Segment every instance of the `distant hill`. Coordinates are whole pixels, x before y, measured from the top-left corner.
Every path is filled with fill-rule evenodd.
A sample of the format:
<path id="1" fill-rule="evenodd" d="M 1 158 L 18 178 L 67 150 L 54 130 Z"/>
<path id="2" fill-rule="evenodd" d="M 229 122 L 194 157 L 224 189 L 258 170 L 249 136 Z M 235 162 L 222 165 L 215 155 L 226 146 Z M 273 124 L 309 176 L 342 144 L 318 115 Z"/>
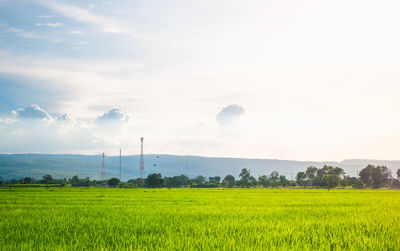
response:
<path id="1" fill-rule="evenodd" d="M 356 176 L 357 170 L 360 170 L 368 164 L 385 165 L 394 171 L 400 168 L 400 161 L 364 160 L 345 160 L 341 162 L 324 162 L 265 159 L 226 158 L 212 157 L 188 156 L 168 155 L 157 155 L 153 154 L 144 156 L 145 164 L 144 177 L 151 173 L 160 173 L 164 176 L 171 176 L 184 174 L 190 177 L 201 175 L 208 177 L 217 175 L 223 177 L 229 173 L 237 177 L 243 167 L 251 170 L 251 174 L 257 177 L 262 174 L 269 174 L 275 170 L 289 178 L 294 178 L 299 171 L 303 171 L 309 166 L 321 167 L 324 165 L 330 165 L 342 167 L 350 176 Z M 89 177 L 92 179 L 100 179 L 102 156 L 98 155 L 38 154 L 0 154 L 0 176 L 4 179 L 22 178 L 27 176 L 35 178 L 40 178 L 44 175 L 49 174 L 57 178 L 71 177 L 76 174 L 82 177 Z M 122 156 L 122 179 L 127 180 L 140 176 L 139 167 L 140 156 L 136 155 Z M 106 174 L 107 178 L 119 176 L 119 156 L 105 156 Z"/>
<path id="2" fill-rule="evenodd" d="M 400 161 L 398 160 L 391 161 L 389 160 L 380 160 L 362 159 L 348 159 L 341 162 L 341 164 L 348 166 L 365 166 L 369 164 L 380 165 L 386 166 L 393 169 L 393 172 L 395 168 L 396 170 L 400 168 Z"/>

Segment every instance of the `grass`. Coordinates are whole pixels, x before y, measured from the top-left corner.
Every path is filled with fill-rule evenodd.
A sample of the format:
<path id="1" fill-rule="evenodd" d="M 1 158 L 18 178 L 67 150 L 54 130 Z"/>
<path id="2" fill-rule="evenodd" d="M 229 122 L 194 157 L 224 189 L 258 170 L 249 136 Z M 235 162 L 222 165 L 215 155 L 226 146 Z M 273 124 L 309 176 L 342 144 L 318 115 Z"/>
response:
<path id="1" fill-rule="evenodd" d="M 33 249 L 38 250 L 84 250 L 108 250 L 123 249 L 150 250 L 169 249 L 176 250 L 259 250 L 264 249 L 291 250 L 400 250 L 400 191 L 380 190 L 338 190 L 264 189 L 120 189 L 94 188 L 6 188 L 0 190 L 0 249 L 7 250 Z"/>

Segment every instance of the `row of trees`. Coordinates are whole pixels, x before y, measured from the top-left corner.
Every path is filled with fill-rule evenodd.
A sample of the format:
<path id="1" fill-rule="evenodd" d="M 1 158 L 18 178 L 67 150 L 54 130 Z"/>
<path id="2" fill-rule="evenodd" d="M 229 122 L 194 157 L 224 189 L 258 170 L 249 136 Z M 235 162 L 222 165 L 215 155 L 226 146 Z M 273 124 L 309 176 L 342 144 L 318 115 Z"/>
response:
<path id="1" fill-rule="evenodd" d="M 319 169 L 312 166 L 307 168 L 306 172 L 299 172 L 296 177 L 296 181 L 298 185 L 303 186 L 326 187 L 330 188 L 340 186 L 346 187 L 351 186 L 355 188 L 370 188 L 393 187 L 400 187 L 400 169 L 397 170 L 397 179 L 393 178 L 389 169 L 385 166 L 380 166 L 368 165 L 359 172 L 358 177 L 352 177 L 348 175 L 346 176 L 344 171 L 342 168 L 329 166 L 325 166 Z"/>
<path id="2" fill-rule="evenodd" d="M 205 177 L 200 175 L 192 179 L 184 175 L 170 177 L 166 177 L 162 178 L 161 174 L 157 173 L 151 174 L 144 180 L 143 184 L 148 187 L 231 187 L 248 187 L 261 185 L 265 187 L 271 186 L 272 187 L 293 185 L 294 187 L 296 184 L 287 180 L 285 176 L 279 174 L 278 172 L 274 171 L 269 176 L 265 175 L 260 176 L 258 180 L 250 174 L 250 170 L 246 169 L 242 169 L 241 173 L 239 175 L 240 179 L 237 181 L 233 175 L 226 175 L 222 180 L 220 176 Z"/>
<path id="3" fill-rule="evenodd" d="M 83 187 L 96 186 L 107 186 L 109 180 L 92 180 L 91 181 L 89 177 L 84 178 L 80 178 L 76 175 L 71 178 L 66 178 L 58 179 L 54 178 L 49 174 L 44 176 L 40 179 L 35 179 L 30 177 L 26 177 L 21 179 L 14 179 L 7 181 L 1 181 L 1 176 L 0 179 L 0 185 L 14 185 L 18 184 L 23 185 L 36 185 L 40 184 L 45 185 L 52 185 L 65 186 L 67 185 Z M 118 182 L 119 184 L 119 179 Z"/>
<path id="4" fill-rule="evenodd" d="M 251 177 L 249 169 L 243 169 L 239 175 L 240 179 L 237 181 L 233 175 L 228 175 L 223 179 L 219 176 L 206 177 L 201 175 L 191 179 L 187 176 L 183 175 L 168 177 L 164 177 L 159 173 L 154 173 L 143 179 L 138 178 L 123 182 L 116 178 L 112 178 L 108 180 L 92 180 L 88 177 L 84 178 L 80 178 L 76 175 L 71 178 L 56 179 L 49 175 L 42 176 L 42 179 L 38 180 L 28 177 L 22 178 L 24 179 L 6 181 L 6 184 L 19 184 L 30 185 L 39 184 L 64 186 L 69 185 L 75 187 L 103 186 L 120 187 L 167 187 L 171 188 L 184 187 L 212 188 L 213 187 L 247 187 L 261 185 L 266 187 L 270 186 L 274 187 L 291 185 L 295 186 L 296 184 L 287 180 L 285 176 L 279 175 L 276 171 L 272 172 L 270 176 L 264 175 L 260 176 L 257 181 L 252 175 Z"/>
<path id="5" fill-rule="evenodd" d="M 164 177 L 159 173 L 154 173 L 143 179 L 133 179 L 126 182 L 122 182 L 116 178 L 112 178 L 108 180 L 92 180 L 88 177 L 84 178 L 80 178 L 76 175 L 71 178 L 56 179 L 49 175 L 45 175 L 39 180 L 28 177 L 22 179 L 3 182 L 0 176 L 0 185 L 5 184 L 44 184 L 48 185 L 53 184 L 63 186 L 69 185 L 76 187 L 102 186 L 119 187 L 205 187 L 226 187 L 230 188 L 235 187 L 285 187 L 292 186 L 333 188 L 338 186 L 347 187 L 351 186 L 355 188 L 378 188 L 388 186 L 400 188 L 400 169 L 397 170 L 397 179 L 393 178 L 388 168 L 384 166 L 379 166 L 369 165 L 361 170 L 358 177 L 353 177 L 346 175 L 343 169 L 339 167 L 325 166 L 321 168 L 317 168 L 313 166 L 308 167 L 306 171 L 297 173 L 295 180 L 289 180 L 284 176 L 275 171 L 268 175 L 261 175 L 257 179 L 251 174 L 249 169 L 243 168 L 240 173 L 237 181 L 233 175 L 226 175 L 222 180 L 220 176 L 205 177 L 201 175 L 191 179 L 188 176 L 182 175 L 170 177 Z"/>
<path id="6" fill-rule="evenodd" d="M 321 168 L 311 166 L 307 168 L 305 172 L 299 172 L 296 176 L 296 180 L 288 180 L 284 175 L 280 175 L 277 171 L 273 171 L 270 175 L 260 175 L 257 180 L 251 173 L 249 169 L 243 168 L 239 175 L 240 180 L 236 180 L 233 175 L 228 175 L 223 179 L 219 176 L 209 177 L 208 179 L 201 175 L 191 179 L 184 175 L 171 177 L 162 177 L 160 173 L 150 174 L 147 178 L 142 181 L 137 183 L 147 187 L 234 187 L 254 187 L 258 186 L 267 187 L 277 187 L 298 186 L 309 187 L 332 188 L 340 186 L 344 187 L 365 188 L 378 188 L 388 186 L 400 188 L 400 169 L 397 170 L 397 179 L 392 178 L 390 171 L 386 166 L 377 166 L 369 165 L 360 171 L 359 177 L 352 177 L 346 174 L 342 168 L 325 165 Z"/>

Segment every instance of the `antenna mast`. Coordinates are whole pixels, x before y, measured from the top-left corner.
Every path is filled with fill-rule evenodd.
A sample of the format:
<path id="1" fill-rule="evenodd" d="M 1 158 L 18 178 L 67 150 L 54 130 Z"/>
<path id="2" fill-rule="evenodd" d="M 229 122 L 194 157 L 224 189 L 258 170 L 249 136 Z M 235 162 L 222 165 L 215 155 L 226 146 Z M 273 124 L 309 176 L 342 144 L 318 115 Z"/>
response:
<path id="1" fill-rule="evenodd" d="M 105 153 L 103 153 L 102 156 L 102 167 L 101 178 L 105 179 L 104 178 L 106 177 L 105 172 L 105 164 L 104 163 Z"/>
<path id="2" fill-rule="evenodd" d="M 143 179 L 144 162 L 143 149 L 143 144 L 144 138 L 142 137 L 140 138 L 141 142 L 141 151 L 140 166 L 141 180 L 142 188 L 144 184 Z"/>

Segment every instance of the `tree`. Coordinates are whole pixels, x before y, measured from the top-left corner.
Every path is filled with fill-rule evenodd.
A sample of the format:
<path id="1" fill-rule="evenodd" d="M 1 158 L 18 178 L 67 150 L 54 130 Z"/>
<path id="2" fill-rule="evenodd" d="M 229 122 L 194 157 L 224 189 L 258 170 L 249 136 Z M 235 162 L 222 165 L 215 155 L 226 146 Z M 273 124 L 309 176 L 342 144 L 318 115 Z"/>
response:
<path id="1" fill-rule="evenodd" d="M 221 178 L 220 176 L 216 176 L 212 177 L 209 177 L 209 183 L 213 184 L 218 185 L 220 184 Z"/>
<path id="2" fill-rule="evenodd" d="M 32 178 L 30 177 L 25 177 L 23 180 L 23 184 L 31 184 L 32 180 Z"/>
<path id="3" fill-rule="evenodd" d="M 257 180 L 252 176 L 250 176 L 249 181 L 250 185 L 253 186 L 257 186 Z"/>
<path id="4" fill-rule="evenodd" d="M 380 187 L 382 183 L 383 177 L 380 169 L 375 167 L 376 168 L 371 169 L 370 176 L 372 180 L 374 187 Z"/>
<path id="5" fill-rule="evenodd" d="M 361 181 L 367 186 L 381 187 L 389 183 L 391 178 L 391 174 L 389 169 L 385 166 L 380 166 L 368 165 L 368 166 L 361 170 L 359 174 L 360 178 Z"/>
<path id="6" fill-rule="evenodd" d="M 306 173 L 306 176 L 309 182 L 309 184 L 311 184 L 313 179 L 315 178 L 317 174 L 318 168 L 314 167 L 315 166 L 312 166 L 308 167 L 305 173 Z"/>
<path id="7" fill-rule="evenodd" d="M 301 185 L 305 185 L 305 181 L 306 177 L 307 177 L 305 172 L 299 172 L 296 177 L 296 182 L 297 180 L 298 185 L 303 186 Z"/>
<path id="8" fill-rule="evenodd" d="M 352 177 L 348 176 L 344 176 L 343 179 L 340 180 L 340 186 L 342 186 L 344 188 L 350 185 L 352 185 Z M 356 181 L 357 179 L 353 177 Z"/>
<path id="9" fill-rule="evenodd" d="M 89 177 L 85 177 L 87 178 L 80 179 L 79 185 L 81 186 L 88 187 L 90 186 L 90 179 Z"/>
<path id="10" fill-rule="evenodd" d="M 227 186 L 227 187 L 231 188 L 234 187 L 235 183 L 235 179 L 234 176 L 230 175 L 227 175 L 223 180 L 223 184 L 224 182 Z"/>
<path id="11" fill-rule="evenodd" d="M 400 169 L 398 169 L 397 172 L 397 178 L 400 179 Z"/>
<path id="12" fill-rule="evenodd" d="M 176 179 L 178 179 L 180 184 L 182 184 L 179 186 L 184 186 L 189 184 L 190 179 L 186 176 L 185 175 L 181 175 Z"/>
<path id="13" fill-rule="evenodd" d="M 160 173 L 156 174 L 158 173 L 155 173 L 148 175 L 147 180 L 149 188 L 150 187 L 161 187 L 163 184 L 164 183 L 162 177 Z"/>
<path id="14" fill-rule="evenodd" d="M 334 174 L 326 174 L 325 176 L 324 174 L 323 180 L 324 178 L 324 182 L 327 186 L 329 191 L 330 187 L 331 188 L 338 186 L 339 184 L 340 179 L 338 175 Z"/>
<path id="15" fill-rule="evenodd" d="M 279 177 L 279 173 L 276 171 L 272 171 L 270 175 L 271 179 L 277 179 Z"/>
<path id="16" fill-rule="evenodd" d="M 73 186 L 74 187 L 75 186 L 79 186 L 79 179 L 78 175 L 74 175 L 70 181 L 72 187 Z"/>
<path id="17" fill-rule="evenodd" d="M 81 187 L 81 186 L 85 187 L 89 187 L 91 182 L 90 183 L 90 178 L 88 177 L 80 179 L 78 176 L 79 175 L 75 175 L 69 180 L 71 181 L 69 181 L 72 187 Z"/>
<path id="18" fill-rule="evenodd" d="M 120 182 L 121 181 L 117 178 L 112 178 L 108 180 L 107 184 L 112 187 L 116 187 Z"/>
<path id="19" fill-rule="evenodd" d="M 164 184 L 168 187 L 181 187 L 189 184 L 190 179 L 187 176 L 183 175 L 179 175 L 181 176 L 165 177 L 164 180 Z"/>
<path id="20" fill-rule="evenodd" d="M 68 182 L 67 178 L 62 178 L 64 179 L 60 179 L 58 182 L 60 185 L 64 187 L 65 186 L 69 183 Z"/>
<path id="21" fill-rule="evenodd" d="M 385 166 L 376 166 L 371 172 L 371 178 L 373 181 L 375 187 L 381 187 L 389 183 L 391 178 L 391 174 L 389 169 Z"/>
<path id="22" fill-rule="evenodd" d="M 192 180 L 196 185 L 204 185 L 202 184 L 206 183 L 206 177 L 202 176 L 203 175 L 199 175 Z"/>
<path id="23" fill-rule="evenodd" d="M 330 173 L 333 174 L 337 175 L 339 178 L 343 176 L 345 173 L 343 169 L 339 167 L 334 167 L 333 170 L 332 168 Z"/>
<path id="24" fill-rule="evenodd" d="M 360 180 L 362 179 L 357 179 L 355 185 L 354 183 L 353 188 L 355 188 L 360 189 L 364 187 L 364 183 Z"/>
<path id="25" fill-rule="evenodd" d="M 239 176 L 240 177 L 241 177 L 240 183 L 242 187 L 248 187 L 249 185 L 250 174 L 250 170 L 249 170 L 245 168 L 243 168 L 240 173 Z"/>
<path id="26" fill-rule="evenodd" d="M 279 184 L 279 182 L 277 178 L 273 179 L 271 177 L 270 181 L 270 185 L 273 187 L 277 187 Z"/>
<path id="27" fill-rule="evenodd" d="M 279 185 L 279 173 L 276 171 L 272 171 L 270 175 L 270 177 L 269 184 L 273 187 L 275 187 Z"/>
<path id="28" fill-rule="evenodd" d="M 364 184 L 368 186 L 372 184 L 371 173 L 372 169 L 374 169 L 374 166 L 372 165 L 368 165 L 368 166 L 364 168 L 359 172 L 359 176 L 361 180 Z"/>
<path id="29" fill-rule="evenodd" d="M 258 183 L 262 185 L 264 187 L 268 187 L 269 185 L 269 178 L 265 175 L 263 175 L 258 178 Z"/>
<path id="30" fill-rule="evenodd" d="M 54 181 L 53 177 L 49 174 L 44 176 L 43 175 L 41 182 L 43 184 L 50 184 Z"/>
<path id="31" fill-rule="evenodd" d="M 290 183 L 289 182 L 286 178 L 285 176 L 281 175 L 279 177 L 279 184 L 282 186 L 286 186 Z"/>

